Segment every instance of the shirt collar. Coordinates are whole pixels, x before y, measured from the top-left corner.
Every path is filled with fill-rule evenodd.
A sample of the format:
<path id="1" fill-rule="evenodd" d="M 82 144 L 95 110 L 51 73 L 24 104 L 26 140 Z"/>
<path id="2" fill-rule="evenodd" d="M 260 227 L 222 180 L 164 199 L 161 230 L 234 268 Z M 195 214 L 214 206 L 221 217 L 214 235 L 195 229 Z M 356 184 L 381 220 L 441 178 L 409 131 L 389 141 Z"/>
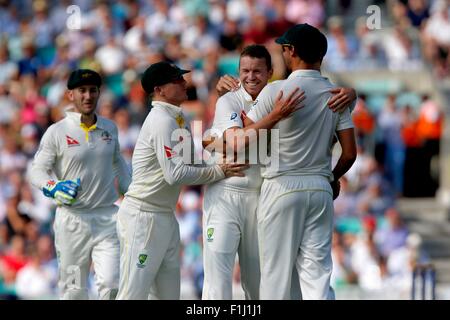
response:
<path id="1" fill-rule="evenodd" d="M 169 113 L 175 117 L 180 115 L 181 113 L 182 115 L 182 108 L 178 106 L 176 106 L 172 104 L 160 101 L 152 101 L 152 105 L 155 107 L 162 107 L 162 108 L 167 110 Z"/>
<path id="2" fill-rule="evenodd" d="M 309 69 L 299 69 L 294 71 L 288 76 L 288 80 L 289 79 L 296 77 L 306 77 L 319 78 L 323 78 L 323 77 L 320 72 L 321 71 Z"/>
<path id="3" fill-rule="evenodd" d="M 81 125 L 81 114 L 77 112 L 70 111 L 66 111 L 66 117 L 78 125 Z M 96 124 L 96 128 L 103 129 L 105 129 L 105 122 L 103 118 L 97 115 L 96 114 L 96 118 L 97 120 L 95 124 Z"/>
<path id="4" fill-rule="evenodd" d="M 240 90 L 243 95 L 244 99 L 248 102 L 253 102 L 254 100 L 251 95 L 247 92 L 242 84 L 241 84 L 239 89 L 237 90 Z"/>

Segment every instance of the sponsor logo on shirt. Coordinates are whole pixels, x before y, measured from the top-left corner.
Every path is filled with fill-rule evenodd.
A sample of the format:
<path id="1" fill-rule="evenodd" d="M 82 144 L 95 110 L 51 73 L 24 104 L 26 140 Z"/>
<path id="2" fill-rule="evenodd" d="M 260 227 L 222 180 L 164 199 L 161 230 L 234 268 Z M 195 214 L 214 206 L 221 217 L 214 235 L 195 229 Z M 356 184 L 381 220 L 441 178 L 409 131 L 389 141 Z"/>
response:
<path id="1" fill-rule="evenodd" d="M 102 140 L 106 141 L 109 145 L 110 144 L 112 140 L 112 136 L 111 135 L 108 131 L 104 130 L 101 135 Z"/>
<path id="2" fill-rule="evenodd" d="M 238 115 L 236 114 L 238 113 L 234 112 L 231 114 L 230 120 L 232 120 L 236 119 Z"/>
<path id="3" fill-rule="evenodd" d="M 167 146 L 164 146 L 165 153 L 167 158 L 170 159 L 177 154 L 176 153 L 176 152 L 172 150 L 173 149 Z"/>
<path id="4" fill-rule="evenodd" d="M 212 227 L 208 227 L 207 230 L 207 240 L 208 242 L 212 242 L 214 239 L 214 228 Z"/>
<path id="5" fill-rule="evenodd" d="M 75 139 L 67 135 L 66 136 L 66 140 L 68 147 L 78 146 L 80 145 L 78 141 Z"/>
<path id="6" fill-rule="evenodd" d="M 146 254 L 139 254 L 138 259 L 138 263 L 136 264 L 138 268 L 142 268 L 145 267 L 148 255 Z"/>

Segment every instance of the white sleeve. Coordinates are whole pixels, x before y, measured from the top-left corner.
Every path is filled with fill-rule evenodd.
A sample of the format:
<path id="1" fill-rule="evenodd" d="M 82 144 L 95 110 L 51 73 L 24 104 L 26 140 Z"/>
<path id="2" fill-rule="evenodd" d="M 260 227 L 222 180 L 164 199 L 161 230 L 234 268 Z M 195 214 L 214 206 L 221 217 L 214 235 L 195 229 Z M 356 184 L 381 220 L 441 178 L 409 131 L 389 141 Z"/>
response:
<path id="1" fill-rule="evenodd" d="M 350 104 L 349 109 L 351 114 L 354 110 L 355 109 L 358 98 L 358 97 Z"/>
<path id="2" fill-rule="evenodd" d="M 213 182 L 224 178 L 225 176 L 222 170 L 218 165 L 203 167 L 198 167 L 193 164 L 188 164 L 183 162 L 183 157 L 174 150 L 179 150 L 182 146 L 186 146 L 183 150 L 189 152 L 193 146 L 192 138 L 188 130 L 182 131 L 185 133 L 182 141 L 172 141 L 172 132 L 178 128 L 172 124 L 169 121 L 162 121 L 159 126 L 159 130 L 153 130 L 155 152 L 156 152 L 158 161 L 163 171 L 164 177 L 167 183 L 171 185 L 199 185 Z"/>
<path id="3" fill-rule="evenodd" d="M 55 131 L 54 126 L 52 126 L 47 129 L 41 140 L 39 148 L 34 157 L 31 167 L 30 171 L 28 173 L 28 177 L 32 185 L 36 187 L 41 190 L 46 185 L 47 181 L 53 179 L 52 174 L 57 155 L 57 144 L 56 139 L 57 135 L 53 132 Z"/>
<path id="4" fill-rule="evenodd" d="M 115 148 L 114 152 L 113 165 L 114 175 L 118 178 L 119 190 L 120 194 L 125 194 L 131 182 L 131 174 L 127 165 L 120 152 L 120 145 L 119 145 L 117 128 L 115 125 L 113 131 L 113 136 L 115 140 Z"/>
<path id="5" fill-rule="evenodd" d="M 272 86 L 270 84 L 265 86 L 258 96 L 253 105 L 250 111 L 247 115 L 248 118 L 254 122 L 258 122 L 270 113 L 273 109 L 275 101 L 271 94 L 272 90 Z"/>
<path id="6" fill-rule="evenodd" d="M 230 99 L 227 99 L 227 95 L 226 95 L 219 98 L 216 104 L 214 121 L 213 124 L 213 128 L 219 131 L 223 134 L 226 130 L 235 127 L 243 128 L 243 123 L 241 117 L 241 111 L 239 105 L 238 105 Z"/>
<path id="7" fill-rule="evenodd" d="M 349 108 L 346 108 L 343 112 L 339 114 L 338 122 L 337 124 L 336 131 L 339 131 L 354 127 L 350 114 L 350 112 Z"/>

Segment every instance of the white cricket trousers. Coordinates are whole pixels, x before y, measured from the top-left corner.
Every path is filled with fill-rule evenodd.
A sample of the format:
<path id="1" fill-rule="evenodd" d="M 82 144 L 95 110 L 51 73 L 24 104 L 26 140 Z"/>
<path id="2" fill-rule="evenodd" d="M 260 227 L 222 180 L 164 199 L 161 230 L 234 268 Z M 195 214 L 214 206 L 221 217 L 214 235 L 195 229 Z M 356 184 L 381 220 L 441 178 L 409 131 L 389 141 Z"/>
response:
<path id="1" fill-rule="evenodd" d="M 100 299 L 115 299 L 118 290 L 119 272 L 119 243 L 116 232 L 116 220 L 117 206 L 85 210 L 75 210 L 65 207 L 57 207 L 54 224 L 55 244 L 59 268 L 59 280 L 58 284 L 60 291 L 61 299 L 67 300 L 78 299 L 88 299 L 87 283 L 91 265 L 93 264 L 95 275 L 95 280 Z"/>
<path id="2" fill-rule="evenodd" d="M 235 191 L 220 185 L 208 185 L 204 196 L 203 211 L 204 283 L 202 299 L 207 300 L 232 300 L 232 295 L 233 269 L 234 269 L 236 253 L 238 253 L 241 275 L 241 282 L 246 299 L 259 300 L 259 284 L 260 276 L 256 213 L 259 195 L 259 190 L 251 191 Z"/>
<path id="3" fill-rule="evenodd" d="M 159 213 L 143 211 L 135 207 L 134 202 L 125 196 L 118 213 L 117 227 L 120 243 L 120 281 L 117 299 L 124 300 L 180 300 L 180 241 L 179 226 L 174 213 Z"/>
<path id="4" fill-rule="evenodd" d="M 331 186 L 325 177 L 315 176 L 281 176 L 271 179 L 265 179 L 262 186 L 260 200 L 257 213 L 261 271 L 260 299 L 291 299 L 292 268 L 297 268 L 299 277 L 301 294 L 303 299 L 326 299 L 334 296 L 330 292 L 330 278 L 332 269 L 331 248 L 331 242 L 333 223 L 333 203 Z"/>

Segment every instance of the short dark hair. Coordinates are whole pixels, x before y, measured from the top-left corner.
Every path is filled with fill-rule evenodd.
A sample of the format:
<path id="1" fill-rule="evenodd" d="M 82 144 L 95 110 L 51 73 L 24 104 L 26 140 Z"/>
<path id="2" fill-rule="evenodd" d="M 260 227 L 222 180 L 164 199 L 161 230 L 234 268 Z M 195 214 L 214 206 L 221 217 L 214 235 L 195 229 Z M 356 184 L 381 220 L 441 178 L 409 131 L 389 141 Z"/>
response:
<path id="1" fill-rule="evenodd" d="M 272 61 L 271 56 L 269 52 L 266 47 L 262 45 L 255 44 L 253 45 L 249 45 L 245 47 L 241 53 L 240 58 L 247 56 L 254 58 L 263 59 L 265 59 L 266 62 L 267 70 L 271 70 L 272 68 Z"/>

